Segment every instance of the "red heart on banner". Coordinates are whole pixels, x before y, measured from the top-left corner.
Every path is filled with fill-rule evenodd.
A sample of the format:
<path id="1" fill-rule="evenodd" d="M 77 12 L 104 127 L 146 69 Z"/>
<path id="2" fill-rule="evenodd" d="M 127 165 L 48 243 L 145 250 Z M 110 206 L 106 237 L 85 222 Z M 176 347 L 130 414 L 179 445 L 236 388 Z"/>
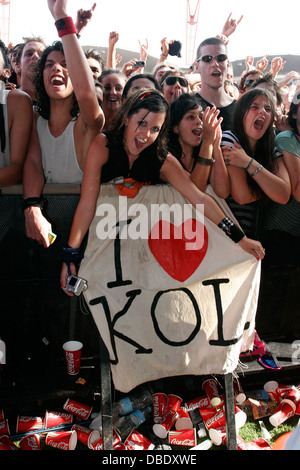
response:
<path id="1" fill-rule="evenodd" d="M 179 226 L 175 226 L 171 223 L 167 221 L 159 221 L 151 230 L 148 241 L 149 247 L 154 257 L 165 271 L 174 279 L 182 282 L 189 278 L 199 266 L 206 255 L 208 244 L 208 233 L 206 228 L 202 223 L 195 219 L 188 219 Z M 194 245 L 193 249 L 190 248 L 193 243 Z"/>

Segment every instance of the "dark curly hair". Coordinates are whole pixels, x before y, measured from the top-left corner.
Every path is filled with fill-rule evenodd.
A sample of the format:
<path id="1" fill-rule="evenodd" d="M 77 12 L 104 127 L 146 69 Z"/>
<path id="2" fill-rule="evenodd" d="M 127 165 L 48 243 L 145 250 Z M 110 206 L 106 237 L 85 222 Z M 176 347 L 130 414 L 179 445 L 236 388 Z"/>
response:
<path id="1" fill-rule="evenodd" d="M 36 109 L 42 117 L 48 120 L 50 117 L 50 100 L 45 88 L 44 84 L 43 73 L 46 61 L 49 54 L 53 51 L 59 51 L 64 55 L 63 45 L 61 41 L 55 41 L 52 45 L 48 46 L 43 52 L 42 55 L 37 64 L 36 76 L 34 82 L 36 93 Z M 70 111 L 70 115 L 74 118 L 78 116 L 79 112 L 79 106 L 76 98 L 73 92 L 73 105 Z"/>

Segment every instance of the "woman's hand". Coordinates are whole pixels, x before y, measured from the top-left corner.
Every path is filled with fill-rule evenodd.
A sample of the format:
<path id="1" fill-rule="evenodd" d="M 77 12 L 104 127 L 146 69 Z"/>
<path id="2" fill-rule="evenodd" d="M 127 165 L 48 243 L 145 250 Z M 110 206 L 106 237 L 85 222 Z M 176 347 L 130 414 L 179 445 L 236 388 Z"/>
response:
<path id="1" fill-rule="evenodd" d="M 202 140 L 203 142 L 214 143 L 217 134 L 217 130 L 221 123 L 223 119 L 218 117 L 220 110 L 213 106 L 212 108 L 208 107 L 206 109 L 203 115 L 202 122 Z"/>
<path id="2" fill-rule="evenodd" d="M 245 236 L 246 237 L 242 238 L 238 244 L 242 249 L 253 256 L 258 260 L 262 260 L 263 259 L 265 255 L 265 251 L 260 242 L 259 241 L 248 238 Z"/>
<path id="3" fill-rule="evenodd" d="M 251 159 L 240 145 L 236 142 L 234 142 L 234 146 L 233 147 L 227 146 L 222 147 L 222 150 L 223 156 L 226 166 L 234 166 L 246 169 L 246 168 L 249 163 Z"/>
<path id="4" fill-rule="evenodd" d="M 65 262 L 64 264 L 63 262 L 60 277 L 61 288 L 62 288 L 63 290 L 66 285 L 67 278 L 69 275 L 68 268 Z M 77 275 L 76 268 L 74 264 L 72 263 L 70 263 L 70 270 L 71 274 Z M 73 296 L 73 294 L 65 290 L 64 291 L 65 293 L 70 296 Z"/>

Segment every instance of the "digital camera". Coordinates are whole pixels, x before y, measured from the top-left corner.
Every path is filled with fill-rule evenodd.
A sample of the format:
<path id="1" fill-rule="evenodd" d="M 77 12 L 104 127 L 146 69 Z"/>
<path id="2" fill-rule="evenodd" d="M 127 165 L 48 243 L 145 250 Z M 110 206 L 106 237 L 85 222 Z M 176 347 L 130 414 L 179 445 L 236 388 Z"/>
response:
<path id="1" fill-rule="evenodd" d="M 78 296 L 87 289 L 88 285 L 86 280 L 78 277 L 74 275 L 71 275 L 67 277 L 66 287 L 65 285 L 64 290 L 65 290 L 77 296 Z"/>

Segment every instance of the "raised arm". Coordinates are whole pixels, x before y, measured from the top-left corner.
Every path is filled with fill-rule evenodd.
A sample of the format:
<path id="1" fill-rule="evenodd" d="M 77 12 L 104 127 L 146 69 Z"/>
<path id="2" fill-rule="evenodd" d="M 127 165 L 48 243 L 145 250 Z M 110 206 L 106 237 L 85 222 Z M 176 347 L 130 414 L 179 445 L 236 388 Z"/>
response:
<path id="1" fill-rule="evenodd" d="M 48 0 L 48 7 L 54 19 L 58 34 L 62 41 L 68 70 L 79 106 L 80 110 L 80 117 L 89 129 L 101 130 L 104 123 L 104 115 L 98 103 L 95 91 L 95 87 L 93 77 L 83 50 L 76 35 L 76 29 L 72 19 L 68 16 L 67 7 L 68 0 Z"/>

